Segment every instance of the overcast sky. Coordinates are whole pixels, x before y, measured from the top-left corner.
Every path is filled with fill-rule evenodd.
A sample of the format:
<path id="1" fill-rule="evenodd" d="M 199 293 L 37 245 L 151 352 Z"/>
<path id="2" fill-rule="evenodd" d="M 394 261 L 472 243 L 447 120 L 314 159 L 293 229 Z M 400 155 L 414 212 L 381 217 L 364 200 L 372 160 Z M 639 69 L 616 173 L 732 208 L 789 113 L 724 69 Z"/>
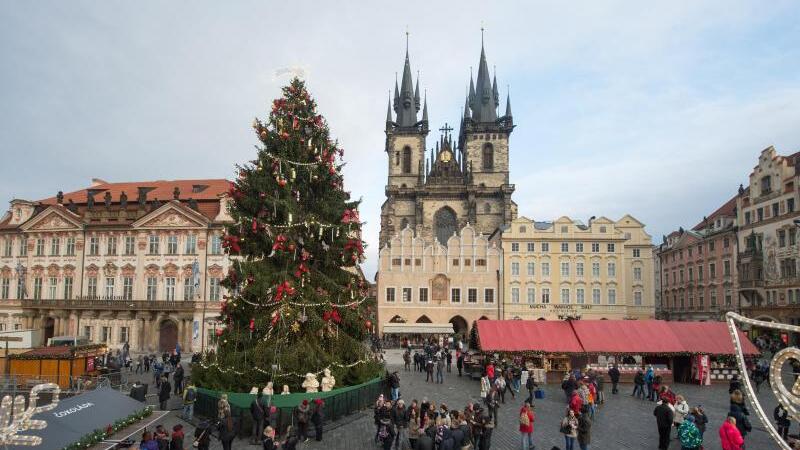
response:
<path id="1" fill-rule="evenodd" d="M 345 184 L 357 199 L 362 196 L 370 278 L 375 272 L 380 206 L 384 199 L 386 157 L 383 133 L 388 92 L 402 67 L 408 27 L 412 70 L 421 74 L 421 87 L 427 90 L 431 129 L 458 122 L 470 68 L 478 65 L 481 26 L 485 25 L 486 57 L 495 70 L 503 99 L 510 84 L 516 129 L 511 138 L 511 177 L 520 214 L 543 221 L 567 215 L 584 220 L 593 215 L 617 219 L 627 212 L 645 223 L 655 242 L 676 227 L 693 225 L 732 196 L 754 166 L 760 150 L 773 144 L 782 155 L 800 151 L 800 3 L 788 1 L 569 2 L 478 2 L 309 2 L 146 1 L 128 2 L 5 1 L 0 4 L 0 200 L 36 199 L 87 187 L 92 176 L 111 181 L 232 177 L 234 164 L 253 158 L 252 118 L 267 115 L 269 103 L 289 79 L 275 74 L 282 68 L 304 68 L 310 89 L 346 153 Z M 438 139 L 438 130 L 429 136 L 428 148 Z"/>

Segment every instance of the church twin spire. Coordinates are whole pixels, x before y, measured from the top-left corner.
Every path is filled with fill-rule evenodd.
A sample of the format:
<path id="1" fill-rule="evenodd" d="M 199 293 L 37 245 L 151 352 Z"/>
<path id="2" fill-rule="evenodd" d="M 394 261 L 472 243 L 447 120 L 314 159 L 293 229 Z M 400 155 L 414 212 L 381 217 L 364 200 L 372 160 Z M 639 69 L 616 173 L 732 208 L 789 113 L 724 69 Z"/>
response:
<path id="1" fill-rule="evenodd" d="M 418 122 L 417 117 L 420 110 L 420 99 L 419 76 L 417 76 L 415 88 L 412 78 L 408 46 L 408 34 L 407 32 L 406 53 L 403 73 L 399 88 L 396 79 L 394 93 L 394 98 L 387 108 L 387 131 L 393 128 L 407 129 L 412 129 L 427 132 L 427 102 L 424 98 L 422 110 L 422 119 Z M 394 110 L 396 117 L 392 121 L 392 109 Z"/>

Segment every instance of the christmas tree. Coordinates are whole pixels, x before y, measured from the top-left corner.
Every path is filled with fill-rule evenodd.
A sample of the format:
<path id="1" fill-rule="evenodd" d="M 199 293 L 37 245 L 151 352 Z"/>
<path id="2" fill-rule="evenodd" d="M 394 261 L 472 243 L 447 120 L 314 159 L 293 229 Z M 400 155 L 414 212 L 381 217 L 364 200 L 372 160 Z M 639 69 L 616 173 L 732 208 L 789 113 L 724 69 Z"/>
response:
<path id="1" fill-rule="evenodd" d="M 232 225 L 228 226 L 223 245 L 231 258 L 231 269 L 222 283 L 230 293 L 222 304 L 220 320 L 225 324 L 216 333 L 217 351 L 208 353 L 193 368 L 193 379 L 202 386 L 215 389 L 244 392 L 272 381 L 277 392 L 284 383 L 297 393 L 306 373 L 320 374 L 330 368 L 338 387 L 361 383 L 381 374 L 382 365 L 373 358 L 367 344 L 372 326 L 373 306 L 365 304 L 369 286 L 358 274 L 357 268 L 363 257 L 358 205 L 343 188 L 342 164 L 343 151 L 330 139 L 328 127 L 301 80 L 295 78 L 283 91 L 283 97 L 273 101 L 271 113 L 266 121 L 254 120 L 253 127 L 259 140 L 257 159 L 237 167 L 239 177 L 230 187 Z"/>

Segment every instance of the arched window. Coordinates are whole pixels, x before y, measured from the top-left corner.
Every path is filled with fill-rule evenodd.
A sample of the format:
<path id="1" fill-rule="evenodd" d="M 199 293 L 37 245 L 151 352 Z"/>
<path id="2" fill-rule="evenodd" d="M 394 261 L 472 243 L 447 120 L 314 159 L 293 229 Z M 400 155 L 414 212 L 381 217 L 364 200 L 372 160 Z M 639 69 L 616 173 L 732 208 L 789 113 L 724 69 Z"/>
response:
<path id="1" fill-rule="evenodd" d="M 411 172 L 411 151 L 410 147 L 406 146 L 403 150 L 402 161 L 402 172 L 407 174 Z"/>
<path id="2" fill-rule="evenodd" d="M 407 218 L 403 218 L 401 222 L 401 230 L 406 228 L 408 226 L 408 222 L 409 223 Z"/>
<path id="3" fill-rule="evenodd" d="M 400 153 L 401 152 L 397 151 L 395 153 L 395 165 L 398 166 L 400 165 Z"/>
<path id="4" fill-rule="evenodd" d="M 491 206 L 488 202 L 484 204 L 484 213 L 491 213 Z"/>
<path id="5" fill-rule="evenodd" d="M 483 148 L 482 153 L 482 169 L 493 169 L 493 165 L 494 153 L 492 144 L 486 143 Z"/>
<path id="6" fill-rule="evenodd" d="M 434 217 L 434 221 L 437 240 L 443 245 L 447 245 L 447 241 L 456 231 L 456 214 L 450 207 L 444 207 L 437 211 Z"/>

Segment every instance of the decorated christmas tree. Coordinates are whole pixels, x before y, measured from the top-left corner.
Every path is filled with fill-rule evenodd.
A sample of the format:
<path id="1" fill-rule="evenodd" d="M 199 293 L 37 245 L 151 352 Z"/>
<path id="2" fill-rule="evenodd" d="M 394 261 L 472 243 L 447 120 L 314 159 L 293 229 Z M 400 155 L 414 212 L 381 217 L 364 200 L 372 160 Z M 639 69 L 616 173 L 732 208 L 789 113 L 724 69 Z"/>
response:
<path id="1" fill-rule="evenodd" d="M 223 283 L 230 293 L 222 302 L 221 320 L 224 324 L 217 332 L 217 351 L 206 354 L 193 368 L 193 379 L 203 387 L 233 391 L 248 391 L 254 386 L 263 387 L 271 380 L 277 392 L 284 383 L 297 393 L 307 372 L 320 376 L 325 368 L 331 371 L 338 387 L 361 383 L 381 374 L 382 365 L 374 360 L 367 344 L 372 326 L 374 306 L 366 304 L 368 285 L 359 274 L 357 268 L 363 257 L 358 205 L 343 188 L 342 164 L 343 150 L 330 138 L 328 127 L 301 80 L 295 78 L 283 91 L 283 97 L 275 100 L 267 121 L 255 119 L 253 127 L 259 140 L 257 159 L 237 167 L 239 176 L 230 189 L 230 213 L 235 222 L 227 228 L 223 244 L 231 259 L 231 268 Z"/>

